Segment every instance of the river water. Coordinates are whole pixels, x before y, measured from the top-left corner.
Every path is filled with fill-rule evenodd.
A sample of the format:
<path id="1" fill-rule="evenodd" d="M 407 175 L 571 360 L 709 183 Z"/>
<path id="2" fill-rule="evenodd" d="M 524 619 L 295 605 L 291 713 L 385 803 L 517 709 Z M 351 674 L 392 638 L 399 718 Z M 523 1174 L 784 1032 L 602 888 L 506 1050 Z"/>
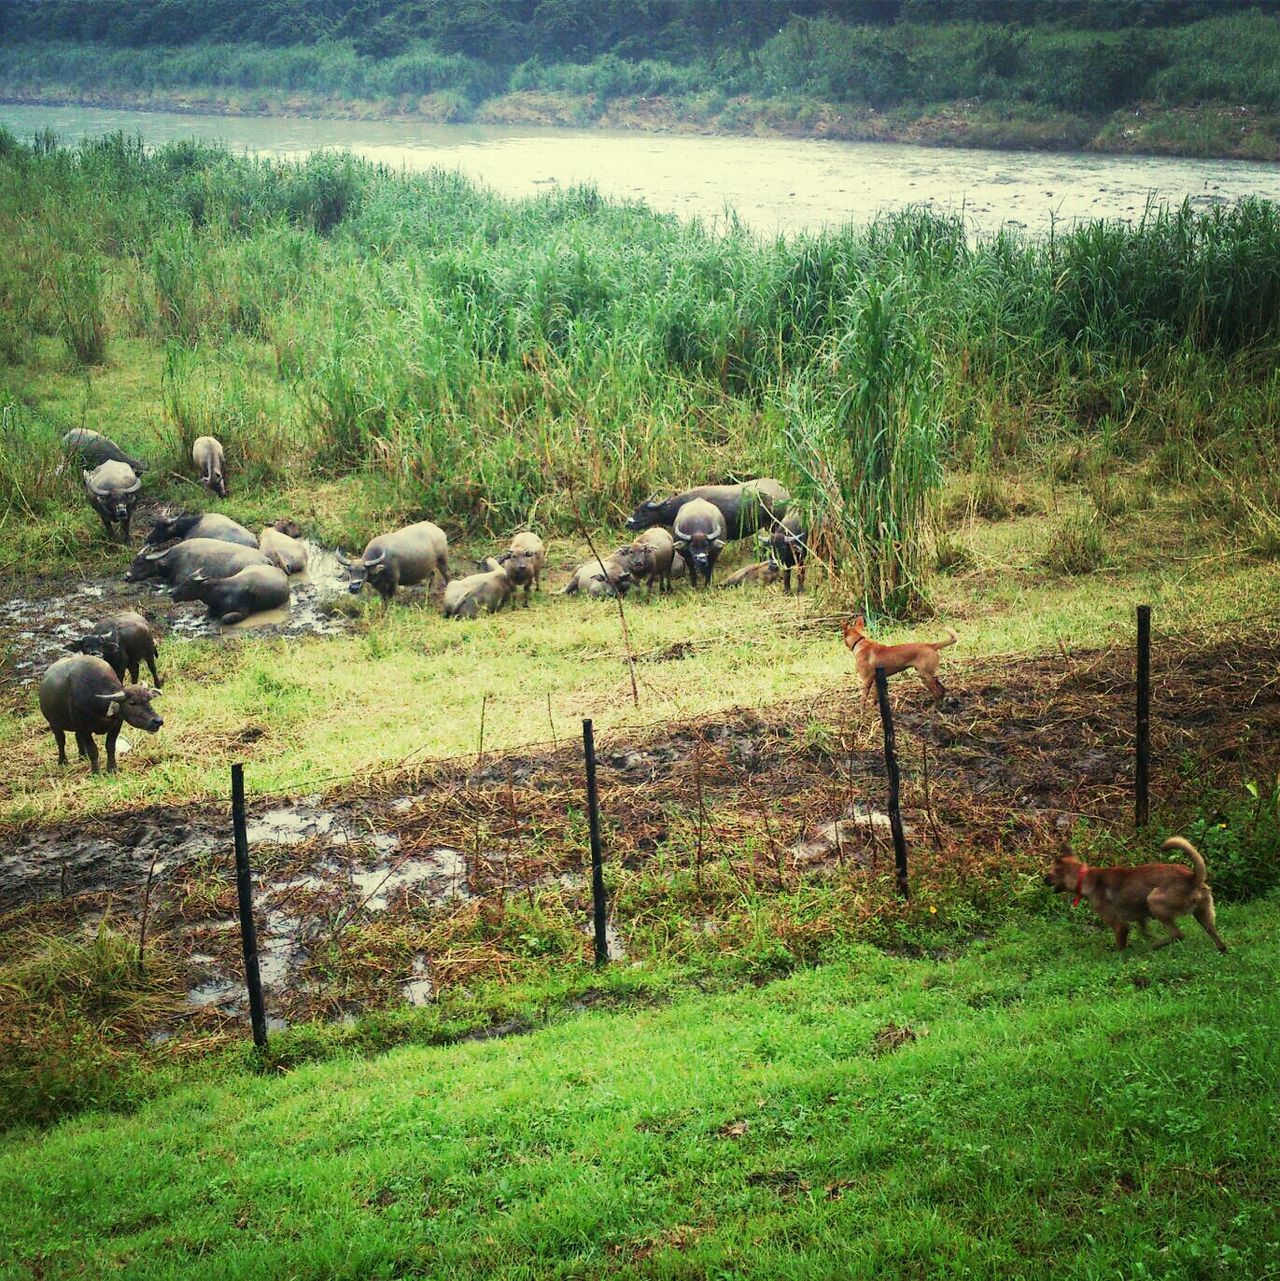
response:
<path id="1" fill-rule="evenodd" d="M 0 104 L 0 121 L 22 138 L 49 127 L 67 141 L 120 129 L 156 144 L 181 138 L 223 141 L 235 151 L 294 158 L 319 149 L 344 149 L 400 170 L 454 169 L 503 195 L 524 197 L 559 186 L 591 182 L 606 196 L 643 201 L 658 210 L 722 225 L 728 208 L 760 234 L 787 233 L 870 220 L 877 212 L 919 203 L 962 214 L 973 232 L 990 233 L 1007 224 L 1038 234 L 1079 220 L 1140 218 L 1149 201 L 1212 207 L 1254 194 L 1280 200 L 1280 165 L 1227 161 L 949 149 L 889 144 L 590 130 L 199 115 Z"/>

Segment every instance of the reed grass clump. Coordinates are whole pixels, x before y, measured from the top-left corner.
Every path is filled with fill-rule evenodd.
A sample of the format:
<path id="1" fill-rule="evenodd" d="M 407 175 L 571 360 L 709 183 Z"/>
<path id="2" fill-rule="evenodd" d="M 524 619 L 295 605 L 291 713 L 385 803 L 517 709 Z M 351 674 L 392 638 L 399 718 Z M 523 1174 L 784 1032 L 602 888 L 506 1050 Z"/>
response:
<path id="1" fill-rule="evenodd" d="M 104 363 L 107 351 L 107 318 L 102 264 L 96 254 L 88 253 L 69 253 L 55 259 L 48 283 L 58 318 L 58 329 L 71 359 L 79 365 L 88 367 Z"/>

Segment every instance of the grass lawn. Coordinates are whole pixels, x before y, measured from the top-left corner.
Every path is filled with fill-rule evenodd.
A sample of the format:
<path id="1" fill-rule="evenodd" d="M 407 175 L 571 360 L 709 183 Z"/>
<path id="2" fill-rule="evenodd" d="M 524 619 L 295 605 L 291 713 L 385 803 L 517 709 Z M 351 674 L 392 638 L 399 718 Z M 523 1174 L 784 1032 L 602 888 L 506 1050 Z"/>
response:
<path id="1" fill-rule="evenodd" d="M 1272 1277 L 1280 1265 L 1275 1108 L 1279 1019 L 1274 899 L 1222 910 L 1219 923 L 1232 951 L 1220 958 L 1196 927 L 1181 946 L 1116 956 L 1089 913 L 1057 900 L 1044 917 L 1010 924 L 954 959 L 913 961 L 854 945 L 844 961 L 729 994 L 685 996 L 662 1008 L 586 1013 L 528 1036 L 305 1066 L 283 1077 L 241 1073 L 155 1101 L 131 1117 L 88 1115 L 41 1135 L 15 1134 L 0 1149 L 3 1277 L 289 1278 L 452 1277 Z"/>

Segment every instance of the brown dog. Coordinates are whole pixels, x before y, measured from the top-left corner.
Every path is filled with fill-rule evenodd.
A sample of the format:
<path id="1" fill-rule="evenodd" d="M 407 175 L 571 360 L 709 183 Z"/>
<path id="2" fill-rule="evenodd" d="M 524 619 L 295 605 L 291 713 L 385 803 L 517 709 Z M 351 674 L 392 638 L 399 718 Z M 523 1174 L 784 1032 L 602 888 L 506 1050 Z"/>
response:
<path id="1" fill-rule="evenodd" d="M 1190 857 L 1195 869 L 1172 863 L 1152 863 L 1134 867 L 1091 868 L 1072 856 L 1058 856 L 1044 880 L 1058 892 L 1074 893 L 1073 906 L 1087 897 L 1104 922 L 1114 931 L 1118 951 L 1126 947 L 1131 924 L 1136 923 L 1147 937 L 1147 920 L 1155 918 L 1167 929 L 1168 937 L 1154 942 L 1153 949 L 1184 938 L 1175 918 L 1191 913 L 1223 953 L 1227 947 L 1216 931 L 1213 900 L 1202 855 L 1183 837 L 1170 837 L 1161 848 L 1181 850 Z"/>
<path id="2" fill-rule="evenodd" d="M 957 642 L 958 636 L 947 627 L 948 639 L 937 643 L 920 642 L 886 645 L 872 641 L 865 633 L 865 617 L 860 615 L 851 622 L 844 622 L 843 631 L 845 643 L 854 655 L 855 667 L 861 682 L 864 705 L 870 702 L 875 682 L 875 671 L 882 668 L 888 676 L 913 667 L 934 697 L 935 705 L 940 705 L 946 691 L 936 675 L 939 663 L 939 650 Z"/>

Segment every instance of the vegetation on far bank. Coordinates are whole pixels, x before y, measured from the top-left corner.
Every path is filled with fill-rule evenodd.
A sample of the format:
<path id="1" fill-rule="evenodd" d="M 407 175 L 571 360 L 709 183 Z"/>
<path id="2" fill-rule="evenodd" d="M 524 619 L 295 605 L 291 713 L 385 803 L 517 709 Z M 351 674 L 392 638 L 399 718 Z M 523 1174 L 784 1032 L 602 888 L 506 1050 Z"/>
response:
<path id="1" fill-rule="evenodd" d="M 160 5 L 133 3 L 11 6 L 3 19 L 0 94 L 21 100 L 97 102 L 159 109 L 413 117 L 440 120 L 780 132 L 850 139 L 918 141 L 954 145 L 1136 151 L 1274 161 L 1280 154 L 1280 15 L 1275 5 L 1078 4 L 1033 0 L 1014 6 L 788 4 L 604 6 L 593 3 L 450 5 L 294 6 Z"/>

